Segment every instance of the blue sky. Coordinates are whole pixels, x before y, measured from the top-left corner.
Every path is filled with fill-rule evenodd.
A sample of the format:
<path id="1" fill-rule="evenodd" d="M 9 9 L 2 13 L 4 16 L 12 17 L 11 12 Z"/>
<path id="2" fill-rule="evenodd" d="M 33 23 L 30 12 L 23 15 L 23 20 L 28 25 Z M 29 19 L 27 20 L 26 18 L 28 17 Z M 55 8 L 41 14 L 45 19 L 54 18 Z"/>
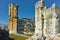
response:
<path id="1" fill-rule="evenodd" d="M 24 18 L 22 17 L 29 18 L 33 18 L 35 13 L 35 3 L 39 0 L 0 0 L 0 24 L 8 24 L 8 8 L 9 4 L 14 3 L 18 5 L 19 7 L 18 12 L 19 16 L 18 14 L 19 18 Z M 51 7 L 52 3 L 55 2 L 58 7 L 60 6 L 60 0 L 44 0 L 47 7 Z"/>

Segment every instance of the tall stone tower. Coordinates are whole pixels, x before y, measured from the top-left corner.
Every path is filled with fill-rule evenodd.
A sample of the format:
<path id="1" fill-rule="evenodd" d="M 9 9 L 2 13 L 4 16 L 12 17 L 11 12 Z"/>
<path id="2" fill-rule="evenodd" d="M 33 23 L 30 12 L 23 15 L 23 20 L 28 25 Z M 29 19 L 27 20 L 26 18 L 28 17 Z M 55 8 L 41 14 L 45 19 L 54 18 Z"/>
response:
<path id="1" fill-rule="evenodd" d="M 16 33 L 17 31 L 17 26 L 18 14 L 18 6 L 15 4 L 10 4 L 9 7 L 9 19 L 8 23 L 10 23 L 8 25 L 9 29 L 9 33 Z"/>
<path id="2" fill-rule="evenodd" d="M 35 26 L 36 26 L 35 30 L 35 34 L 41 36 L 42 34 L 42 16 L 44 12 L 43 12 L 45 8 L 44 3 L 44 1 L 42 0 L 40 0 L 36 3 L 35 8 Z"/>
<path id="3" fill-rule="evenodd" d="M 59 30 L 60 26 L 60 11 L 59 13 L 60 9 L 60 8 L 55 5 L 55 4 L 56 3 L 52 4 L 52 6 L 48 8 L 46 5 L 45 7 L 44 0 L 40 0 L 36 3 L 35 8 L 35 27 L 36 25 L 35 29 L 35 33 L 32 37 L 31 39 L 36 40 L 43 40 L 44 38 L 42 37 L 50 37 L 54 36 L 59 33 L 60 33 L 60 28 Z"/>

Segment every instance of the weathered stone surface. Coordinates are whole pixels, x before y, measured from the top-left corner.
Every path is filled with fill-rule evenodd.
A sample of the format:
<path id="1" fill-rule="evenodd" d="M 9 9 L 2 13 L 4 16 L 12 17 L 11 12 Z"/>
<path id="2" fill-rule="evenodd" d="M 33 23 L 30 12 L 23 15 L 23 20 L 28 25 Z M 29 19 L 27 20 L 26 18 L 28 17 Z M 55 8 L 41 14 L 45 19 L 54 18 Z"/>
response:
<path id="1" fill-rule="evenodd" d="M 36 35 L 38 35 L 39 37 L 33 35 L 33 37 L 36 37 L 35 39 L 37 40 L 40 37 L 41 38 L 42 37 L 41 35 L 43 34 L 46 37 L 46 40 L 59 40 L 58 38 L 57 39 L 54 37 L 56 34 L 60 33 L 60 12 L 59 12 L 60 11 L 60 8 L 57 7 L 55 4 L 55 3 L 50 8 L 47 8 L 44 4 L 43 2 L 43 0 L 37 2 L 35 6 L 35 25 L 36 25 L 35 32 Z M 42 17 L 42 15 L 44 16 Z M 43 18 L 44 20 L 42 20 Z M 41 36 L 41 37 L 40 36 Z"/>

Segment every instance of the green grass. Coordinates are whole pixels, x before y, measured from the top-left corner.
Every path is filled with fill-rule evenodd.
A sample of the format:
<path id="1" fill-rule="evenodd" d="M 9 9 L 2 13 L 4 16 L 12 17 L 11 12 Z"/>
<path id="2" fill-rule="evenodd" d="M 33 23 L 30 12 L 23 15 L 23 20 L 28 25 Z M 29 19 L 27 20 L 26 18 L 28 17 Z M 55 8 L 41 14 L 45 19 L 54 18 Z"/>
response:
<path id="1" fill-rule="evenodd" d="M 27 36 L 32 36 L 34 34 L 24 34 Z"/>
<path id="2" fill-rule="evenodd" d="M 9 37 L 14 39 L 15 40 L 26 40 L 28 38 L 20 36 L 19 35 L 11 34 L 10 34 Z"/>

